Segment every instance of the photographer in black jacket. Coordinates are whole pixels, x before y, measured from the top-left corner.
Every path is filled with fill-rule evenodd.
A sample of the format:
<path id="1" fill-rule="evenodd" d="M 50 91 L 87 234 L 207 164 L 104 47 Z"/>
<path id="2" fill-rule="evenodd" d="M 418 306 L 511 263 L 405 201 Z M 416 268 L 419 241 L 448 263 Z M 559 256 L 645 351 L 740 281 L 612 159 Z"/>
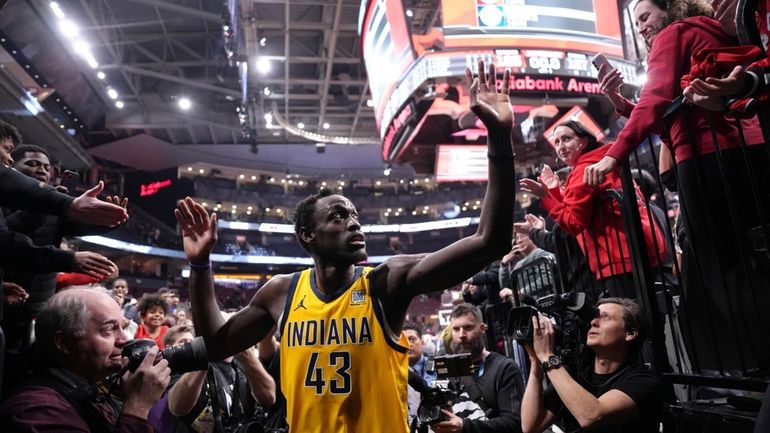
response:
<path id="1" fill-rule="evenodd" d="M 467 303 L 456 305 L 451 313 L 452 345 L 452 353 L 470 353 L 474 362 L 480 365 L 475 376 L 461 378 L 465 391 L 453 401 L 452 412 L 442 409 L 442 413 L 448 419 L 431 425 L 431 429 L 436 433 L 482 433 L 509 433 L 519 431 L 520 423 L 520 405 L 524 386 L 516 363 L 511 359 L 485 349 L 485 337 L 486 325 L 483 321 L 479 309 Z"/>

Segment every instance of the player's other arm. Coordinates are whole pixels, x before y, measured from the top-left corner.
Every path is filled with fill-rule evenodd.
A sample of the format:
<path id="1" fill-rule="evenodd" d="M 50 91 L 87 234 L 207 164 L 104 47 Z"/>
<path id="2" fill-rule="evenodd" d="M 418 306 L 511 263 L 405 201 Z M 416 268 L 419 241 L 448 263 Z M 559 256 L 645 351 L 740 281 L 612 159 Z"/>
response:
<path id="1" fill-rule="evenodd" d="M 514 182 L 514 168 L 511 135 L 513 116 L 508 91 L 511 71 L 505 71 L 502 86 L 503 91 L 498 92 L 494 64 L 489 65 L 489 74 L 486 78 L 484 62 L 478 62 L 478 76 L 474 78 L 470 70 L 466 70 L 472 109 L 488 128 L 489 178 L 477 232 L 431 254 L 394 259 L 388 280 L 389 293 L 403 299 L 427 292 L 441 290 L 451 287 L 471 277 L 486 265 L 509 251 L 513 224 Z"/>
<path id="2" fill-rule="evenodd" d="M 204 338 L 210 360 L 218 360 L 241 352 L 247 348 L 253 346 L 272 329 L 274 322 L 268 307 L 288 284 L 288 277 L 284 276 L 272 279 L 256 293 L 249 305 L 234 315 L 226 323 L 222 317 L 216 300 L 210 263 L 210 255 L 217 238 L 217 221 L 216 214 L 211 215 L 198 203 L 189 197 L 179 202 L 175 214 L 181 228 L 185 253 L 191 264 L 190 285 L 191 308 L 196 332 Z"/>

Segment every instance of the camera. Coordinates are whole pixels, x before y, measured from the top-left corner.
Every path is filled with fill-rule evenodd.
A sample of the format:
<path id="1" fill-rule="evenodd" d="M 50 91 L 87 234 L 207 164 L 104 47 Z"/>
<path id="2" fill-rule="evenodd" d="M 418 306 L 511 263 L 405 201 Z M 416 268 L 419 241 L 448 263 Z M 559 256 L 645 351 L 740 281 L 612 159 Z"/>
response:
<path id="1" fill-rule="evenodd" d="M 505 333 L 520 343 L 531 343 L 534 335 L 533 317 L 542 314 L 550 319 L 553 325 L 555 337 L 555 351 L 568 365 L 578 365 L 578 357 L 586 332 L 591 320 L 596 316 L 596 309 L 586 302 L 586 294 L 581 292 L 569 292 L 561 294 L 552 294 L 536 299 L 530 297 L 521 301 L 527 304 L 511 309 Z"/>
<path id="2" fill-rule="evenodd" d="M 430 388 L 424 382 L 422 387 L 415 386 L 411 383 L 412 387 L 421 394 L 422 400 L 418 408 L 416 417 L 419 427 L 433 424 L 446 419 L 440 409 L 447 406 L 449 402 L 457 398 L 464 391 L 464 387 L 459 378 L 474 375 L 478 367 L 471 361 L 471 354 L 465 353 L 433 357 L 433 361 L 437 375 L 437 379 Z"/>
<path id="3" fill-rule="evenodd" d="M 160 356 L 168 361 L 169 367 L 173 373 L 184 373 L 192 371 L 208 370 L 208 359 L 204 342 L 203 337 L 196 337 L 191 341 L 178 346 L 168 347 L 159 352 Z M 141 363 L 149 349 L 156 345 L 155 341 L 146 339 L 136 339 L 125 344 L 122 350 L 122 356 L 129 358 L 128 370 L 133 372 Z"/>

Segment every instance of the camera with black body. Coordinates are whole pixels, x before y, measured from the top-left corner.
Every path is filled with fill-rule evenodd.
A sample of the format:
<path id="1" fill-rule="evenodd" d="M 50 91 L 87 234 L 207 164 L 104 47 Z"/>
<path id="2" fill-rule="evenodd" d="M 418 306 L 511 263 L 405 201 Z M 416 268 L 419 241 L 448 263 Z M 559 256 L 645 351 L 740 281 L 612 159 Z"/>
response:
<path id="1" fill-rule="evenodd" d="M 207 370 L 209 365 L 204 341 L 202 337 L 196 337 L 191 341 L 177 346 L 167 347 L 159 352 L 160 357 L 167 360 L 170 368 L 174 374 L 186 373 L 186 372 Z M 129 371 L 135 371 L 141 363 L 149 349 L 156 345 L 155 341 L 147 339 L 136 339 L 125 344 L 122 350 L 122 356 L 127 357 L 129 361 L 127 366 Z"/>
<path id="2" fill-rule="evenodd" d="M 561 294 L 552 294 L 536 299 L 530 297 L 521 299 L 526 304 L 512 309 L 509 313 L 506 334 L 520 343 L 532 343 L 534 332 L 533 318 L 540 314 L 549 318 L 552 322 L 555 336 L 555 354 L 561 358 L 568 365 L 575 366 L 579 364 L 579 356 L 590 321 L 596 316 L 596 309 L 586 302 L 586 294 L 581 292 L 569 292 Z"/>
<path id="3" fill-rule="evenodd" d="M 430 387 L 417 375 L 417 379 L 423 383 L 416 385 L 410 376 L 410 385 L 421 394 L 422 399 L 416 415 L 417 427 L 418 431 L 425 426 L 431 425 L 446 420 L 446 417 L 442 414 L 441 409 L 448 406 L 451 401 L 457 399 L 465 389 L 459 378 L 474 375 L 479 365 L 472 363 L 472 355 L 468 353 L 433 357 L 432 361 L 438 377 Z"/>

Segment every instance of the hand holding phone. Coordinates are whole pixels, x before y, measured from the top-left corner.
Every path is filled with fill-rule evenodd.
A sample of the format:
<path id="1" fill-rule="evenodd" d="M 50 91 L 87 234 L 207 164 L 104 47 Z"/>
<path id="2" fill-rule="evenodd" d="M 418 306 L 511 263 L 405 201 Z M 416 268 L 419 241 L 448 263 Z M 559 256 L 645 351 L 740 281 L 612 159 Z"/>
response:
<path id="1" fill-rule="evenodd" d="M 601 53 L 598 53 L 592 57 L 591 62 L 597 70 L 600 70 L 602 65 L 606 65 L 610 68 L 612 68 L 611 64 L 609 62 L 605 56 Z"/>

